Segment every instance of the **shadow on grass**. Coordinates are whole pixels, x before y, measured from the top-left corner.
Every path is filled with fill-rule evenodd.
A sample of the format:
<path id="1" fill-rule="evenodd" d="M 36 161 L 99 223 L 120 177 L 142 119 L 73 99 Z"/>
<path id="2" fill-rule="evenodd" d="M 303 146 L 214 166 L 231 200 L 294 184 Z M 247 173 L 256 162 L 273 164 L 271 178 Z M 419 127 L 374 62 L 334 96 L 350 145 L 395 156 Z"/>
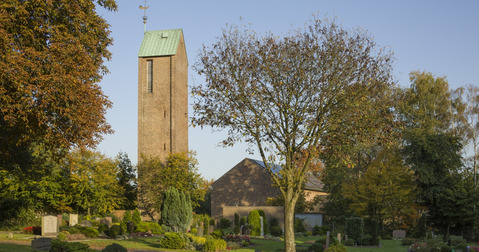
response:
<path id="1" fill-rule="evenodd" d="M 0 244 L 0 252 L 9 252 L 13 251 L 18 252 L 27 252 L 36 251 L 32 249 L 31 246 L 27 245 L 11 244 Z"/>

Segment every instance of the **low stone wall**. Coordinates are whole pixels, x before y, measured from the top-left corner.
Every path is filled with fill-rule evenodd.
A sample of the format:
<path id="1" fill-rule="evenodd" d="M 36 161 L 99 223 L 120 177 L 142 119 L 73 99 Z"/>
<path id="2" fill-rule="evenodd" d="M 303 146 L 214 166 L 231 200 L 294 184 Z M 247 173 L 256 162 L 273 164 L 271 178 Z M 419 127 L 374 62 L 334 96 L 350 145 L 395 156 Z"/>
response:
<path id="1" fill-rule="evenodd" d="M 268 222 L 271 217 L 274 217 L 278 219 L 281 227 L 284 228 L 284 208 L 281 206 L 223 206 L 223 218 L 227 218 L 228 219 L 233 223 L 234 223 L 234 214 L 236 213 L 238 214 L 240 218 L 244 216 L 248 217 L 249 213 L 253 210 L 257 210 L 260 209 L 264 211 Z M 215 220 L 218 221 L 220 220 Z"/>

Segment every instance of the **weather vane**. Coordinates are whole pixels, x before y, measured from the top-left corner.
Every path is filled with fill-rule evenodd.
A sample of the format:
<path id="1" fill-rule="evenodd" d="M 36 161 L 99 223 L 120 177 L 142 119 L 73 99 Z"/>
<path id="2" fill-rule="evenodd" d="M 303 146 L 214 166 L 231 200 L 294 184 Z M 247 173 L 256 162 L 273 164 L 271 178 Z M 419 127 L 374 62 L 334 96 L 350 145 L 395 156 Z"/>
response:
<path id="1" fill-rule="evenodd" d="M 144 32 L 146 32 L 146 24 L 147 20 L 146 11 L 149 7 L 150 6 L 146 6 L 146 0 L 144 0 L 144 6 L 140 5 L 139 8 L 144 10 L 143 22 L 144 24 Z"/>

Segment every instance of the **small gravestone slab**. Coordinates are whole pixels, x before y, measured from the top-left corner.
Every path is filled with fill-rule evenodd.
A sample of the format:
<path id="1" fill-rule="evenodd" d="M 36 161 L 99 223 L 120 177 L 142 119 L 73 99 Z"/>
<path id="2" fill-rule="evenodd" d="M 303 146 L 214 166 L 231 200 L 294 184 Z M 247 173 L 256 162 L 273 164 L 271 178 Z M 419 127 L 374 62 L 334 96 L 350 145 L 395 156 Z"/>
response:
<path id="1" fill-rule="evenodd" d="M 326 248 L 329 248 L 330 240 L 330 231 L 327 231 L 326 238 Z"/>
<path id="2" fill-rule="evenodd" d="M 393 230 L 393 239 L 402 239 L 406 237 L 406 231 L 404 230 Z"/>
<path id="3" fill-rule="evenodd" d="M 77 224 L 78 224 L 78 214 L 70 214 L 69 217 L 69 226 L 73 226 Z"/>
<path id="4" fill-rule="evenodd" d="M 32 249 L 36 250 L 45 251 L 50 251 L 51 249 L 51 239 L 49 238 L 39 238 L 32 240 L 31 245 Z"/>
<path id="5" fill-rule="evenodd" d="M 58 230 L 57 217 L 55 216 L 43 216 L 41 220 L 41 236 L 57 236 L 58 234 Z"/>
<path id="6" fill-rule="evenodd" d="M 11 233 L 8 233 L 8 238 L 13 239 L 13 233 L 9 232 Z"/>
<path id="7" fill-rule="evenodd" d="M 84 227 L 92 227 L 92 225 L 91 221 L 87 220 L 83 220 L 80 225 Z"/>
<path id="8" fill-rule="evenodd" d="M 337 239 L 340 243 L 342 240 L 342 238 L 341 233 L 338 233 L 337 235 Z"/>
<path id="9" fill-rule="evenodd" d="M 209 225 L 208 232 L 208 234 L 210 234 L 215 231 L 215 226 L 213 225 Z"/>
<path id="10" fill-rule="evenodd" d="M 263 218 L 261 215 L 260 217 L 260 236 L 264 236 L 263 222 Z"/>
<path id="11" fill-rule="evenodd" d="M 57 225 L 60 226 L 61 226 L 63 220 L 62 215 L 57 215 Z"/>

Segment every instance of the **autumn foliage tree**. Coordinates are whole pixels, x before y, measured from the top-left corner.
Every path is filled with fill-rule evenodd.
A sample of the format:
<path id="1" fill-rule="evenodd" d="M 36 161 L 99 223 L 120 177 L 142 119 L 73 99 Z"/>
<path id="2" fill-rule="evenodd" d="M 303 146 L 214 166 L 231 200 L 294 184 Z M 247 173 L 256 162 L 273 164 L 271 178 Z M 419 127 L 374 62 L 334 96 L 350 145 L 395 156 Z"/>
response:
<path id="1" fill-rule="evenodd" d="M 260 36 L 252 31 L 235 26 L 229 26 L 211 47 L 204 47 L 199 56 L 199 60 L 194 69 L 205 78 L 206 83 L 193 87 L 194 103 L 194 117 L 191 122 L 196 126 L 211 126 L 215 128 L 228 130 L 228 137 L 224 141 L 224 145 L 232 145 L 239 141 L 245 141 L 257 148 L 272 177 L 274 183 L 280 190 L 285 202 L 285 251 L 295 251 L 294 224 L 294 208 L 302 192 L 303 187 L 312 159 L 316 157 L 318 147 L 327 142 L 331 143 L 334 135 L 344 132 L 351 132 L 342 139 L 349 141 L 353 141 L 374 126 L 380 114 L 388 112 L 385 104 L 377 103 L 392 85 L 391 76 L 391 55 L 377 46 L 369 34 L 360 31 L 344 29 L 334 21 L 326 22 L 316 19 L 305 29 L 291 32 L 289 35 L 279 36 L 269 33 Z M 279 173 L 270 172 L 273 164 L 280 164 L 282 168 Z"/>
<path id="2" fill-rule="evenodd" d="M 36 1 L 7 0 L 0 3 L 0 157 L 4 164 L 8 161 L 14 162 L 16 147 L 28 145 L 33 142 L 43 142 L 45 147 L 54 150 L 66 150 L 73 146 L 92 147 L 100 141 L 103 134 L 112 132 L 105 118 L 106 110 L 111 107 L 111 103 L 103 93 L 98 83 L 108 71 L 103 61 L 110 59 L 111 54 L 106 48 L 112 44 L 108 23 L 95 12 L 96 4 L 111 10 L 117 10 L 115 0 L 79 1 L 58 0 Z"/>

